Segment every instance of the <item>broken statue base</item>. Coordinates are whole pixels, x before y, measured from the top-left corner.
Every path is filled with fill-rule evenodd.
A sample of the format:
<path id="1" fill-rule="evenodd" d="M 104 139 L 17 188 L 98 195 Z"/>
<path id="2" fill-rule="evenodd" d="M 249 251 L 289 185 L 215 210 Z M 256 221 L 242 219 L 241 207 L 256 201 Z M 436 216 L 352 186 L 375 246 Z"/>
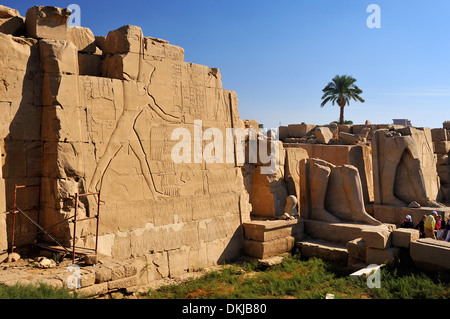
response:
<path id="1" fill-rule="evenodd" d="M 245 239 L 243 245 L 244 253 L 249 256 L 261 259 L 267 258 L 291 251 L 294 247 L 296 241 L 300 240 L 303 236 L 303 221 L 302 217 L 297 219 L 281 220 L 256 220 L 243 223 Z"/>

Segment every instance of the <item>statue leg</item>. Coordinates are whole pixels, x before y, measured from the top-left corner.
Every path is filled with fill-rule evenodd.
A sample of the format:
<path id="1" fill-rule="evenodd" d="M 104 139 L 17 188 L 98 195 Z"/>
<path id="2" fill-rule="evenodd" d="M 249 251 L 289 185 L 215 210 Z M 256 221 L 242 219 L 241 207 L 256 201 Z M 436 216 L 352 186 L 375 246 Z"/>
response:
<path id="1" fill-rule="evenodd" d="M 116 155 L 120 149 L 121 149 L 122 145 L 114 132 L 108 142 L 106 149 L 104 153 L 99 160 L 96 167 L 92 178 L 90 183 L 88 187 L 88 192 L 96 192 L 98 184 L 102 178 L 105 171 L 111 161 Z"/>
<path id="2" fill-rule="evenodd" d="M 395 206 L 400 207 L 405 207 L 408 205 L 399 199 L 394 195 L 394 188 L 396 176 L 396 171 L 402 157 L 406 148 L 404 141 L 401 137 L 395 137 L 391 138 L 386 138 L 385 144 L 385 148 L 383 165 L 381 175 L 381 184 L 382 200 L 382 204 Z"/>
<path id="3" fill-rule="evenodd" d="M 308 161 L 309 171 L 310 190 L 311 208 L 311 218 L 322 221 L 335 223 L 340 221 L 339 219 L 331 214 L 326 210 L 324 206 L 329 177 L 332 170 L 328 167 L 324 166 L 318 164 L 313 161 Z"/>
<path id="4" fill-rule="evenodd" d="M 345 165 L 341 170 L 341 174 L 343 183 L 343 187 L 347 202 L 353 217 L 353 221 L 361 222 L 373 225 L 378 225 L 383 224 L 371 216 L 366 212 L 365 208 L 361 181 L 359 173 L 356 168 Z"/>
<path id="5" fill-rule="evenodd" d="M 142 173 L 151 192 L 154 199 L 158 197 L 169 197 L 165 195 L 164 195 L 157 191 L 154 182 L 149 166 L 146 155 L 142 149 L 141 145 L 138 140 L 132 139 L 134 140 L 130 141 L 130 145 L 137 158 L 139 161 Z"/>
<path id="6" fill-rule="evenodd" d="M 409 180 L 412 187 L 416 196 L 416 200 L 421 206 L 430 207 L 443 207 L 443 205 L 434 200 L 430 199 L 427 194 L 426 190 L 425 181 L 422 170 L 420 164 L 420 159 L 413 157 L 414 152 L 407 151 L 404 157 L 404 163 L 407 169 L 408 173 Z"/>

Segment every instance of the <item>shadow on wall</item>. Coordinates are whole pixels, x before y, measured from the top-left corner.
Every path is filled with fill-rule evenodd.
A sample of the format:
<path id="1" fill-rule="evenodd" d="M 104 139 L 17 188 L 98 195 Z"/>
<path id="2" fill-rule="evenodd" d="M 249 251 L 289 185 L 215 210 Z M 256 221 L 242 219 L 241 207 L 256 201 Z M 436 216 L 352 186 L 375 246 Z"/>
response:
<path id="1" fill-rule="evenodd" d="M 3 123 L 9 123 L 9 133 L 4 138 L 4 148 L 1 155 L 3 160 L 2 176 L 5 180 L 5 198 L 7 211 L 12 211 L 14 204 L 15 185 L 39 185 L 42 174 L 43 142 L 41 140 L 41 111 L 40 100 L 41 84 L 39 66 L 39 56 L 38 41 L 20 43 L 16 45 L 29 46 L 30 53 L 22 74 L 17 70 L 7 70 L 4 82 L 8 102 L 2 102 Z M 17 190 L 17 207 L 23 210 L 36 221 L 39 209 L 39 195 L 38 188 L 26 188 Z M 16 214 L 15 246 L 32 243 L 36 235 L 36 226 L 20 214 Z M 7 214 L 7 230 L 8 244 L 11 246 L 13 226 L 13 214 Z M 16 63 L 23 56 L 22 52 L 12 51 L 11 55 L 17 55 Z M 11 68 L 23 69 L 23 65 L 10 65 Z M 21 87 L 22 92 L 14 92 L 15 88 L 19 91 Z M 17 48 L 9 48 L 13 50 Z"/>
<path id="2" fill-rule="evenodd" d="M 217 260 L 217 264 L 223 264 L 231 262 L 244 255 L 243 248 L 244 234 L 244 230 L 241 224 L 235 231 L 227 244 Z"/>

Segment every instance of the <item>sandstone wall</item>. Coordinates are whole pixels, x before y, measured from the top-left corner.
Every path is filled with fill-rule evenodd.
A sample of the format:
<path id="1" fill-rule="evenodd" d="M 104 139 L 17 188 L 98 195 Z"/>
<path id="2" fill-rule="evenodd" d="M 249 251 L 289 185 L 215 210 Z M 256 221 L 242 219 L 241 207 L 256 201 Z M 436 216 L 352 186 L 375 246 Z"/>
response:
<path id="1" fill-rule="evenodd" d="M 38 40 L 34 39 L 15 37 L 0 33 L 0 140 L 2 167 L 2 182 L 5 191 L 0 192 L 0 203 L 2 211 L 11 210 L 14 204 L 14 185 L 32 185 L 40 183 L 43 148 L 43 143 L 40 137 L 41 125 L 40 80 Z M 38 192 L 34 189 L 23 189 L 19 191 L 17 206 L 24 210 L 32 210 L 27 213 L 36 220 L 37 214 L 36 209 L 39 205 Z M 35 235 L 35 227 L 21 216 L 17 216 L 16 238 L 15 243 L 19 245 L 29 242 Z M 9 241 L 11 241 L 12 227 L 12 215 L 7 215 Z"/>
<path id="2" fill-rule="evenodd" d="M 450 151 L 450 122 L 447 121 L 443 123 L 444 128 L 437 128 L 431 130 L 432 138 L 434 145 L 434 152 L 437 157 L 437 171 L 439 176 L 440 182 L 440 188 L 442 196 L 444 202 L 450 202 L 450 163 L 448 159 L 448 155 Z"/>
<path id="3" fill-rule="evenodd" d="M 224 163 L 207 162 L 204 157 L 195 164 L 195 134 L 202 134 L 209 128 L 217 128 L 223 139 L 215 135 L 200 142 L 201 149 L 215 154 L 221 141 L 225 145 L 226 128 L 244 127 L 239 117 L 238 102 L 235 92 L 222 89 L 220 70 L 184 61 L 184 50 L 163 40 L 144 36 L 140 27 L 126 26 L 110 32 L 106 38 L 95 38 L 87 28 L 72 30 L 64 25 L 68 14 L 63 10 L 50 10 L 46 7 L 33 7 L 27 14 L 27 33 L 21 38 L 0 34 L 0 76 L 3 177 L 6 184 L 6 197 L 1 199 L 10 208 L 14 184 L 41 184 L 41 224 L 45 228 L 64 221 L 51 229 L 52 236 L 67 244 L 75 237 L 77 246 L 93 248 L 95 244 L 95 220 L 79 222 L 74 236 L 72 222 L 62 220 L 74 215 L 75 194 L 101 191 L 99 242 L 99 253 L 116 258 L 147 256 L 154 267 L 169 270 L 160 272 L 171 275 L 188 270 L 212 265 L 236 258 L 242 254 L 242 222 L 248 220 L 251 209 L 240 166 L 236 162 Z M 171 156 L 172 150 L 182 137 L 177 135 L 171 140 L 174 129 L 187 128 L 192 138 L 183 145 L 192 149 L 189 163 L 175 163 Z M 94 216 L 98 209 L 94 195 L 80 200 L 78 204 L 78 218 Z M 32 243 L 36 232 L 22 228 L 17 235 L 22 243 Z M 57 34 L 54 28 L 45 28 L 45 19 L 51 19 L 52 23 L 59 23 Z M 30 196 L 22 195 L 23 202 L 31 204 Z M 45 10 L 46 15 L 35 14 Z"/>

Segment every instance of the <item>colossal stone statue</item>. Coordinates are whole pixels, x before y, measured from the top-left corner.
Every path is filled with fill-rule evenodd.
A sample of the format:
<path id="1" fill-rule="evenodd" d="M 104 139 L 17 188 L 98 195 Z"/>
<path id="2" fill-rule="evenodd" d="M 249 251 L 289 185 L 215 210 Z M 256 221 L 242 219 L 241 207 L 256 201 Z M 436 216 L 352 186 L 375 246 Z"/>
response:
<path id="1" fill-rule="evenodd" d="M 430 130 L 425 128 L 420 129 L 408 127 L 400 130 L 379 130 L 375 131 L 372 144 L 374 163 L 375 204 L 389 205 L 399 207 L 406 207 L 410 203 L 414 201 L 418 202 L 421 206 L 432 207 L 438 207 L 443 206 L 437 201 L 439 198 L 439 186 L 438 177 L 436 171 L 436 159 L 433 150 L 433 145 Z"/>
<path id="2" fill-rule="evenodd" d="M 309 194 L 310 218 L 322 221 L 334 223 L 345 221 L 365 223 L 373 225 L 380 225 L 381 223 L 368 214 L 365 209 L 361 182 L 358 170 L 353 166 L 349 165 L 337 166 L 319 159 L 306 159 L 307 182 L 309 185 Z"/>

